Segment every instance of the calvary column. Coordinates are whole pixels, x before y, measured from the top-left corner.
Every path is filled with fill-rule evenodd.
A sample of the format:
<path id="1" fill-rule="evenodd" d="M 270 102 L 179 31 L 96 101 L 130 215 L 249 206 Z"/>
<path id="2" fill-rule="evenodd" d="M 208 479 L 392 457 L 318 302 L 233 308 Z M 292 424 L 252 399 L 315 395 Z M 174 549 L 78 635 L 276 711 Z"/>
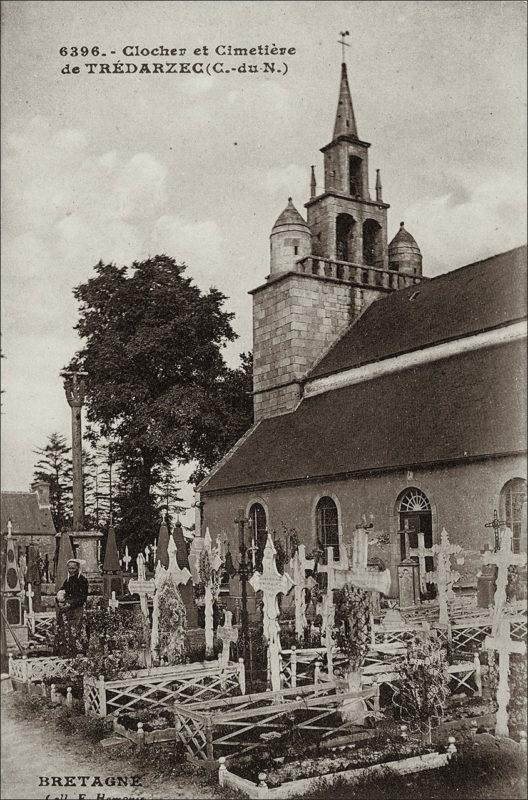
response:
<path id="1" fill-rule="evenodd" d="M 73 490 L 73 531 L 80 531 L 84 530 L 84 487 L 82 465 L 82 408 L 85 396 L 85 387 L 84 376 L 88 373 L 79 371 L 64 371 L 62 374 L 67 401 L 71 409 L 72 419 L 72 468 Z"/>
<path id="2" fill-rule="evenodd" d="M 84 570 L 86 575 L 92 582 L 92 590 L 99 591 L 102 587 L 98 557 L 98 543 L 102 536 L 101 532 L 85 530 L 84 517 L 84 489 L 82 455 L 82 409 L 85 397 L 85 384 L 84 377 L 88 374 L 79 370 L 65 370 L 61 374 L 64 380 L 64 387 L 68 403 L 71 409 L 72 419 L 72 472 L 73 494 L 73 531 L 71 535 L 76 551 L 76 557 L 83 559 L 86 563 Z M 93 582 L 97 577 L 101 586 L 94 586 Z"/>

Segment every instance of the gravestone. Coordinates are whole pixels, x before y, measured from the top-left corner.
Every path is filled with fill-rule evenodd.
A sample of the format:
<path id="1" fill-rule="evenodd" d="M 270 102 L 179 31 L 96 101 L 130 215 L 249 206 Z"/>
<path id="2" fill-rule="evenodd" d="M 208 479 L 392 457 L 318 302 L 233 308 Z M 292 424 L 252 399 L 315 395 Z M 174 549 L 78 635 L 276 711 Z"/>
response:
<path id="1" fill-rule="evenodd" d="M 268 534 L 262 562 L 262 573 L 256 571 L 249 581 L 255 592 L 262 591 L 263 603 L 263 633 L 268 642 L 268 646 L 272 691 L 280 691 L 280 660 L 279 656 L 281 647 L 279 634 L 280 630 L 278 619 L 279 614 L 278 595 L 288 593 L 294 584 L 290 576 L 285 572 L 282 576 L 278 571 L 275 560 L 276 552 L 271 535 Z"/>
<path id="2" fill-rule="evenodd" d="M 408 553 L 409 557 L 418 557 L 420 588 L 422 593 L 426 595 L 427 589 L 427 583 L 432 582 L 427 580 L 426 561 L 426 557 L 433 558 L 434 556 L 434 549 L 425 547 L 424 533 L 418 530 L 417 534 L 418 548 L 409 548 Z"/>
<path id="3" fill-rule="evenodd" d="M 217 599 L 220 587 L 220 579 L 218 571 L 222 565 L 222 561 L 216 547 L 213 551 L 211 536 L 207 527 L 200 555 L 200 563 L 199 572 L 200 582 L 203 582 L 205 586 L 205 635 L 206 655 L 210 656 L 214 651 L 214 603 Z"/>
<path id="4" fill-rule="evenodd" d="M 400 608 L 407 608 L 420 603 L 420 592 L 419 565 L 408 557 L 397 566 L 399 594 L 399 602 Z"/>

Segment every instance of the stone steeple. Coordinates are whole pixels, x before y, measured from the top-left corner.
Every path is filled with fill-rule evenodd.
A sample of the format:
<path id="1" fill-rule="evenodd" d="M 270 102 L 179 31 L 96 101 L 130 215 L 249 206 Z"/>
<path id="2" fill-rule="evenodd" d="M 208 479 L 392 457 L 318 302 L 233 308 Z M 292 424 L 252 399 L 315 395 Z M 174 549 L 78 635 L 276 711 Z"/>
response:
<path id="1" fill-rule="evenodd" d="M 357 129 L 348 80 L 346 64 L 342 62 L 341 69 L 341 77 L 339 93 L 339 97 L 333 135 L 333 140 L 337 139 L 340 135 L 348 135 L 358 139 Z"/>

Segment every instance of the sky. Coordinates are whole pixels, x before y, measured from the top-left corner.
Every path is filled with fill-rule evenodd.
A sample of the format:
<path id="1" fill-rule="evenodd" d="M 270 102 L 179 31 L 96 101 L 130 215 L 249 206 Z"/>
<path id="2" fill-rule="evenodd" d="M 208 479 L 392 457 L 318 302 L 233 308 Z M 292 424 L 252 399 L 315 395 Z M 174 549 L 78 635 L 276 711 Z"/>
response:
<path id="1" fill-rule="evenodd" d="M 98 259 L 123 265 L 162 252 L 188 264 L 188 273 L 204 291 L 213 285 L 225 293 L 239 338 L 225 353 L 233 366 L 240 352 L 251 349 L 251 290 L 262 283 L 269 271 L 269 232 L 290 195 L 300 212 L 308 199 L 310 164 L 322 186 L 322 147 L 331 140 L 338 94 L 341 53 L 339 31 L 349 31 L 346 59 L 359 136 L 370 143 L 370 184 L 374 184 L 375 168 L 381 168 L 384 200 L 389 203 L 389 241 L 402 219 L 422 249 L 425 275 L 432 276 L 525 243 L 526 10 L 523 2 L 186 2 L 31 2 L 2 2 L 2 353 L 2 489 L 28 490 L 37 448 L 55 431 L 70 436 L 70 415 L 58 373 L 81 344 L 74 329 L 78 311 L 71 289 L 89 278 Z M 85 64 L 181 63 L 222 64 L 223 74 L 100 74 Z M 265 44 L 295 49 L 294 55 L 233 57 L 214 54 L 216 46 L 251 47 Z M 124 56 L 123 47 L 187 49 L 183 56 Z M 275 61 L 282 73 L 241 74 L 232 67 Z M 101 55 L 74 55 L 70 47 L 98 47 Z M 62 74 L 66 65 L 80 67 L 78 74 Z M 208 56 L 192 51 L 207 46 Z"/>

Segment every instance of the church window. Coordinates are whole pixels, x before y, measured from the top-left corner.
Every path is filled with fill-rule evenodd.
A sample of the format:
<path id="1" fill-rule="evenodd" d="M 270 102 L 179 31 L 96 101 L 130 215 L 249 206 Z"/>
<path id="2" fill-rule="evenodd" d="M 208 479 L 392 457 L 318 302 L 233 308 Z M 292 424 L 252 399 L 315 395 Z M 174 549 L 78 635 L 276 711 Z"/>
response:
<path id="1" fill-rule="evenodd" d="M 296 245 L 294 245 L 294 254 L 297 255 L 298 255 L 298 246 Z"/>
<path id="2" fill-rule="evenodd" d="M 253 541 L 254 544 L 258 549 L 255 555 L 256 563 L 257 568 L 261 566 L 267 537 L 267 522 L 265 508 L 259 503 L 255 503 L 250 507 L 249 516 Z"/>
<path id="3" fill-rule="evenodd" d="M 381 227 L 377 221 L 368 218 L 363 225 L 363 262 L 370 266 L 375 266 L 383 262 L 381 231 Z"/>
<path id="4" fill-rule="evenodd" d="M 362 197 L 362 159 L 356 156 L 349 156 L 349 194 L 354 197 Z"/>
<path id="5" fill-rule="evenodd" d="M 318 501 L 316 508 L 316 525 L 318 548 L 323 551 L 323 562 L 326 563 L 327 551 L 328 546 L 333 548 L 334 559 L 339 560 L 339 532 L 338 512 L 336 504 L 331 497 L 325 496 Z"/>
<path id="6" fill-rule="evenodd" d="M 399 267 L 400 265 L 399 261 L 393 261 L 389 262 L 389 269 L 393 271 L 399 271 Z"/>
<path id="7" fill-rule="evenodd" d="M 520 478 L 516 478 L 507 482 L 503 488 L 501 494 L 501 517 L 505 522 L 507 527 L 511 529 L 512 533 L 512 548 L 515 553 L 519 553 L 526 548 L 526 481 Z"/>
<path id="8" fill-rule="evenodd" d="M 418 549 L 422 541 L 424 549 L 429 549 L 433 547 L 432 526 L 432 514 L 430 502 L 424 492 L 417 488 L 411 487 L 403 492 L 399 499 L 398 505 L 399 517 L 400 553 L 402 561 L 409 558 L 416 562 L 420 562 L 419 555 L 411 554 L 409 550 Z M 431 599 L 437 594 L 433 584 L 426 583 L 426 592 L 422 594 L 422 599 Z M 426 573 L 434 570 L 434 559 L 428 555 L 422 562 Z"/>

